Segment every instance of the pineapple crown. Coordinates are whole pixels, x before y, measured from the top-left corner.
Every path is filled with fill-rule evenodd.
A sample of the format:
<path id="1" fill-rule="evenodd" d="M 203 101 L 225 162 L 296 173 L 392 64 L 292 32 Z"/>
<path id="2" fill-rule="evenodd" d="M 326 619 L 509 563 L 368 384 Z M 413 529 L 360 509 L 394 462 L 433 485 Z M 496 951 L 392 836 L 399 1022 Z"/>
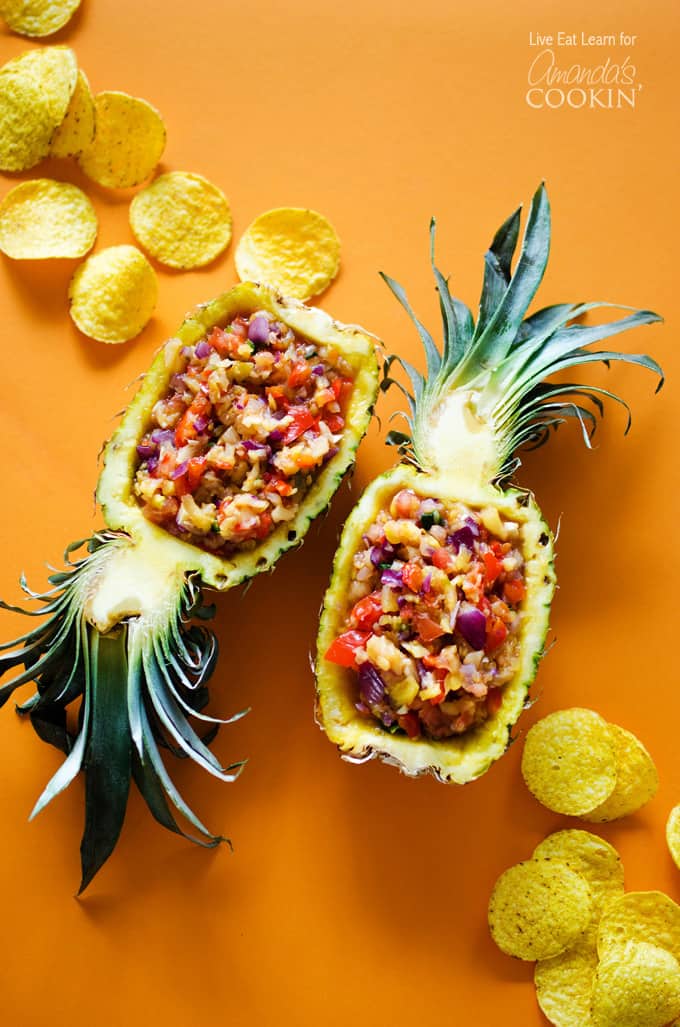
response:
<path id="1" fill-rule="evenodd" d="M 571 417 L 579 423 L 586 446 L 590 447 L 598 415 L 603 415 L 605 397 L 624 405 L 627 415 L 626 434 L 632 421 L 627 403 L 611 391 L 591 385 L 546 380 L 556 373 L 577 365 L 618 360 L 643 366 L 659 375 L 658 392 L 664 381 L 662 368 L 651 356 L 585 348 L 633 327 L 662 321 L 654 312 L 603 302 L 556 304 L 524 317 L 543 277 L 548 259 L 551 234 L 550 206 L 545 186 L 541 183 L 533 198 L 514 274 L 511 265 L 518 241 L 521 207 L 514 211 L 497 231 L 485 258 L 484 277 L 476 325 L 468 306 L 450 294 L 448 283 L 435 264 L 435 218 L 430 222 L 431 258 L 443 323 L 443 350 L 439 349 L 432 336 L 415 315 L 402 286 L 381 272 L 381 276 L 416 326 L 426 354 L 426 375 L 395 354 L 385 361 L 381 390 L 397 385 L 407 399 L 409 412 L 400 412 L 406 419 L 410 432 L 390 431 L 386 442 L 399 447 L 401 455 L 423 469 L 446 466 L 441 450 L 454 445 L 454 427 L 465 425 L 476 438 L 477 453 L 484 431 L 490 439 L 487 479 L 502 486 L 521 464 L 517 450 L 537 447 L 545 443 L 554 429 Z M 594 326 L 575 323 L 582 315 L 601 306 L 633 312 L 615 321 Z M 464 415 L 453 419 L 444 417 L 445 408 L 454 398 L 464 405 Z M 411 392 L 390 374 L 395 363 L 402 367 L 410 381 Z M 452 457 L 447 465 L 456 466 Z"/>

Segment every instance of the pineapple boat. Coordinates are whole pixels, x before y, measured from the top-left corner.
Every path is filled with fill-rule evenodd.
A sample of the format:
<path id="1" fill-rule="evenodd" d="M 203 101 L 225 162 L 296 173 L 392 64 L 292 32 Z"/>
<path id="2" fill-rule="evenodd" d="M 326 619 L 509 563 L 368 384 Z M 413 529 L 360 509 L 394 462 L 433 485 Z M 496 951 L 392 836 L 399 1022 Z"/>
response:
<path id="1" fill-rule="evenodd" d="M 208 847 L 225 840 L 209 831 L 180 796 L 165 766 L 160 749 L 190 758 L 220 780 L 233 781 L 242 765 L 222 766 L 208 746 L 221 722 L 202 712 L 208 698 L 206 684 L 218 658 L 215 635 L 191 619 L 209 617 L 212 610 L 203 604 L 201 586 L 224 591 L 272 568 L 282 553 L 301 542 L 312 520 L 324 510 L 353 461 L 369 422 L 378 387 L 378 367 L 372 337 L 358 327 L 339 324 L 322 311 L 277 296 L 265 287 L 244 283 L 194 311 L 159 352 L 106 450 L 96 493 L 109 529 L 66 549 L 67 569 L 50 577 L 51 589 L 40 595 L 21 585 L 40 609 L 20 612 L 46 618 L 37 628 L 0 648 L 0 673 L 24 664 L 25 670 L 0 689 L 0 705 L 21 685 L 34 680 L 38 690 L 17 709 L 29 717 L 38 735 L 67 754 L 35 805 L 33 817 L 83 770 L 85 777 L 85 826 L 81 847 L 82 891 L 113 850 L 122 826 L 132 777 L 155 818 L 165 827 Z M 87 554 L 72 561 L 70 556 L 86 544 Z M 182 817 L 194 830 L 190 835 L 180 825 Z"/>
<path id="2" fill-rule="evenodd" d="M 510 267 L 519 237 L 519 209 L 500 227 L 487 254 L 477 324 L 465 304 L 451 296 L 447 282 L 434 264 L 434 221 L 431 226 L 431 258 L 443 321 L 443 352 L 414 314 L 400 285 L 382 275 L 414 323 L 426 351 L 426 377 L 397 356 L 386 363 L 383 390 L 397 383 L 407 397 L 409 433 L 390 432 L 386 442 L 397 445 L 405 461 L 375 480 L 366 490 L 345 525 L 321 616 L 316 664 L 318 723 L 347 759 L 358 762 L 377 756 L 412 776 L 429 772 L 441 781 L 463 783 L 476 779 L 505 752 L 543 651 L 554 587 L 553 537 L 531 493 L 508 484 L 520 462 L 517 453 L 523 446 L 538 447 L 567 418 L 576 418 L 588 445 L 603 398 L 621 399 L 601 388 L 546 378 L 588 362 L 621 360 L 648 368 L 663 378 L 659 365 L 648 356 L 586 349 L 591 343 L 661 319 L 650 311 L 634 311 L 611 323 L 583 327 L 576 319 L 605 303 L 558 304 L 524 317 L 544 274 L 550 246 L 550 208 L 543 185 L 534 196 L 514 274 Z M 390 376 L 390 364 L 401 364 L 411 382 L 411 394 Z"/>

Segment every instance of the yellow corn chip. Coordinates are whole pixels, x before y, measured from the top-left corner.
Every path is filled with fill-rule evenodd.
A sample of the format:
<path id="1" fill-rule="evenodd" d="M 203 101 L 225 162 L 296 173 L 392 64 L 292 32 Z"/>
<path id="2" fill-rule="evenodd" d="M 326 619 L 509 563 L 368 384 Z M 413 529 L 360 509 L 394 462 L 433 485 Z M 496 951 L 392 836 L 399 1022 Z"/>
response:
<path id="1" fill-rule="evenodd" d="M 566 865 L 557 861 L 530 860 L 517 864 L 503 873 L 496 883 L 489 902 L 488 918 L 491 934 L 498 947 L 508 954 L 524 960 L 544 959 L 558 955 L 577 941 L 586 929 L 592 915 L 592 902 L 587 882 Z"/>
<path id="2" fill-rule="evenodd" d="M 94 100 L 86 77 L 83 72 L 79 70 L 76 86 L 64 119 L 58 128 L 50 146 L 50 155 L 62 158 L 77 156 L 88 146 L 92 143 L 95 133 L 95 115 Z"/>
<path id="3" fill-rule="evenodd" d="M 66 25 L 80 5 L 81 0 L 0 0 L 0 15 L 14 32 L 24 36 L 40 38 L 53 34 Z"/>
<path id="4" fill-rule="evenodd" d="M 235 255 L 236 270 L 242 280 L 263 283 L 277 289 L 281 294 L 302 300 L 307 300 L 323 291 L 337 275 L 339 267 L 340 243 L 334 228 L 327 219 L 317 212 L 301 208 L 277 208 L 262 214 L 253 221 L 240 240 Z"/>
<path id="5" fill-rule="evenodd" d="M 680 1013 L 680 965 L 671 953 L 646 942 L 619 945 L 601 959 L 596 972 L 592 991 L 591 1020 L 593 1027 L 663 1027 Z"/>
<path id="6" fill-rule="evenodd" d="M 590 1009 L 593 984 L 598 961 L 595 948 L 579 944 L 550 959 L 538 961 L 535 968 L 534 979 L 539 1007 L 550 1022 L 557 1027 L 586 1027 L 590 1022 Z"/>
<path id="7" fill-rule="evenodd" d="M 611 723 L 609 727 L 614 740 L 616 756 L 617 778 L 615 788 L 605 801 L 592 810 L 582 814 L 583 819 L 592 822 L 607 822 L 633 813 L 649 801 L 657 792 L 659 783 L 657 770 L 648 752 L 639 740 L 631 732 Z"/>
<path id="8" fill-rule="evenodd" d="M 142 253 L 133 246 L 121 245 L 105 249 L 91 257 L 78 267 L 71 280 L 69 291 L 71 317 L 79 329 L 90 337 L 106 343 L 121 343 L 136 337 L 147 324 L 155 307 L 157 298 L 157 282 L 155 272 Z"/>
<path id="9" fill-rule="evenodd" d="M 573 708 L 554 712 L 536 723 L 528 732 L 522 757 L 522 774 L 529 789 L 542 804 L 555 812 L 577 816 L 589 811 L 602 802 L 612 793 L 616 784 L 616 758 L 614 742 L 606 721 L 592 710 Z"/>
<path id="10" fill-rule="evenodd" d="M 50 179 L 38 179 L 21 183 L 7 194 L 0 205 L 0 250 L 13 259 L 71 258 L 83 256 L 93 245 L 97 234 L 98 224 L 95 211 L 88 197 L 75 185 Z"/>
<path id="11" fill-rule="evenodd" d="M 545 838 L 536 848 L 533 855 L 533 859 L 557 860 L 567 864 L 572 870 L 580 874 L 588 883 L 593 899 L 594 914 L 598 918 L 608 903 L 624 893 L 624 873 L 622 861 L 616 849 L 601 837 L 582 830 L 569 829 L 556 832 Z"/>
<path id="12" fill-rule="evenodd" d="M 135 196 L 130 207 L 130 224 L 136 239 L 145 250 L 162 263 L 177 269 L 186 269 L 204 266 L 216 258 L 226 247 L 231 240 L 232 222 L 230 209 L 227 199 L 219 189 L 202 176 L 184 172 L 170 172 L 159 177 Z"/>
<path id="13" fill-rule="evenodd" d="M 671 810 L 666 827 L 666 835 L 668 847 L 676 866 L 680 867 L 680 804 Z"/>
<path id="14" fill-rule="evenodd" d="M 165 148 L 166 132 L 163 120 L 159 112 L 145 100 L 130 96 L 122 92 L 109 91 L 97 94 L 94 99 L 95 105 L 96 130 L 94 140 L 80 154 L 78 161 L 84 173 L 98 184 L 111 188 L 125 188 L 138 185 L 149 177 L 158 163 Z"/>
<path id="15" fill-rule="evenodd" d="M 602 915 L 598 932 L 597 945 L 601 959 L 613 948 L 629 942 L 646 942 L 672 952 L 676 959 L 680 957 L 680 907 L 664 893 L 657 891 L 629 892 L 610 903 Z"/>
<path id="16" fill-rule="evenodd" d="M 28 51 L 5 64 L 0 70 L 0 171 L 21 171 L 32 167 L 47 155 L 56 130 L 64 119 L 77 82 L 78 69 L 73 51 L 65 47 L 48 47 Z"/>

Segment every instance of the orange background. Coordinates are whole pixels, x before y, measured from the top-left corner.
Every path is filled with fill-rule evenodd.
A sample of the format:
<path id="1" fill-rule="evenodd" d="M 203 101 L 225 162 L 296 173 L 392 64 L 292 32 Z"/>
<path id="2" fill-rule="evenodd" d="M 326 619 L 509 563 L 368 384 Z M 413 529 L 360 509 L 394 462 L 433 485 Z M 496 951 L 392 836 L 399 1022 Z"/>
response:
<path id="1" fill-rule="evenodd" d="M 678 576 L 676 517 L 678 372 L 678 5 L 566 1 L 552 14 L 537 0 L 459 4 L 437 0 L 366 0 L 224 3 L 217 0 L 84 0 L 83 9 L 56 39 L 73 45 L 94 89 L 122 89 L 155 102 L 167 119 L 168 141 L 163 167 L 201 172 L 223 187 L 233 206 L 236 239 L 256 213 L 283 204 L 313 206 L 330 216 L 343 240 L 343 272 L 321 304 L 338 318 L 362 323 L 400 353 L 418 359 L 413 331 L 376 273 L 383 268 L 407 285 L 415 307 L 434 326 L 437 316 L 426 251 L 429 215 L 439 218 L 439 261 L 462 298 L 476 306 L 484 251 L 499 223 L 545 176 L 554 208 L 554 247 L 541 302 L 606 298 L 660 311 L 668 323 L 622 337 L 622 348 L 652 351 L 666 367 L 670 382 L 656 398 L 652 376 L 635 368 L 586 369 L 585 376 L 625 395 L 634 409 L 634 429 L 624 440 L 621 411 L 610 409 L 590 454 L 573 426 L 525 462 L 519 479 L 535 491 L 553 527 L 561 523 L 553 631 L 558 643 L 541 666 L 534 693 L 540 700 L 522 720 L 522 730 L 554 708 L 585 704 L 638 733 L 653 753 L 661 774 L 660 793 L 642 813 L 601 830 L 623 853 L 629 889 L 662 888 L 679 899 L 679 879 L 662 839 L 666 813 L 680 798 L 677 758 L 680 712 L 673 606 Z M 236 850 L 205 853 L 159 829 L 133 794 L 119 848 L 81 901 L 75 901 L 83 798 L 80 780 L 29 826 L 26 815 L 60 758 L 6 707 L 0 720 L 3 962 L 0 1011 L 7 1025 L 223 1024 L 298 1027 L 366 1022 L 382 1025 L 540 1025 L 529 967 L 500 955 L 486 933 L 486 903 L 497 874 L 526 855 L 547 832 L 570 823 L 538 806 L 521 782 L 519 742 L 484 779 L 463 789 L 406 779 L 384 765 L 345 765 L 313 723 L 309 654 L 340 524 L 364 485 L 393 460 L 375 424 L 361 449 L 351 492 L 345 485 L 303 546 L 246 593 L 219 597 L 216 627 L 223 653 L 211 687 L 218 715 L 252 704 L 246 720 L 223 730 L 214 747 L 223 759 L 250 757 L 241 781 L 228 787 L 183 764 L 173 771 L 208 826 L 231 835 Z M 233 248 L 207 270 L 183 274 L 161 271 L 157 315 L 140 339 L 110 349 L 80 336 L 67 317 L 65 293 L 74 262 L 2 263 L 2 560 L 0 594 L 16 601 L 21 569 L 36 588 L 67 542 L 101 524 L 91 508 L 98 450 L 131 392 L 124 392 L 190 307 L 234 283 Z M 525 102 L 529 31 L 637 32 L 631 55 L 644 87 L 634 111 L 532 111 Z M 86 185 L 102 221 L 97 247 L 132 241 L 127 221 L 128 196 L 86 184 L 72 162 L 50 162 L 21 177 L 52 175 Z M 589 63 L 628 50 L 579 50 L 557 56 Z M 1 31 L 3 61 L 34 44 Z M 2 614 L 3 639 L 24 628 L 18 617 Z"/>

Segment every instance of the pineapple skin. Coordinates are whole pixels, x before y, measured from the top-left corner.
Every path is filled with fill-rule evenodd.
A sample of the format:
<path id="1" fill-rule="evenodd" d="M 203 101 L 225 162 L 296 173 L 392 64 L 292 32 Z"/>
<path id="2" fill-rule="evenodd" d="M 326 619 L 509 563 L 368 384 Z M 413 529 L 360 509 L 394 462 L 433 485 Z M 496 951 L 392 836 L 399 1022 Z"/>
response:
<path id="1" fill-rule="evenodd" d="M 317 640 L 316 678 L 316 721 L 346 760 L 359 763 L 378 757 L 411 777 L 430 773 L 441 782 L 463 784 L 481 777 L 508 748 L 513 727 L 522 711 L 544 649 L 555 583 L 553 536 L 530 492 L 513 489 L 502 491 L 491 485 L 478 485 L 457 481 L 453 475 L 440 476 L 421 472 L 411 465 L 401 464 L 374 480 L 362 496 L 345 525 L 335 559 L 330 584 L 325 596 Z M 347 608 L 347 595 L 352 576 L 352 561 L 365 530 L 398 490 L 411 487 L 420 495 L 448 501 L 462 501 L 474 509 L 492 506 L 505 516 L 520 523 L 527 591 L 523 606 L 523 621 L 520 633 L 520 663 L 515 677 L 504 687 L 501 708 L 482 725 L 456 738 L 443 740 L 413 739 L 391 734 L 356 710 L 356 682 L 354 673 L 323 658 L 333 639 L 340 633 Z"/>
<path id="2" fill-rule="evenodd" d="M 117 430 L 106 445 L 96 495 L 109 529 L 126 532 L 139 559 L 134 569 L 130 558 L 125 568 L 128 614 L 136 614 L 134 578 L 139 582 L 140 602 L 150 602 L 144 594 L 145 563 L 159 583 L 197 572 L 205 586 L 223 591 L 271 568 L 285 551 L 300 544 L 313 520 L 325 510 L 346 473 L 354 465 L 356 450 L 368 427 L 378 391 L 378 364 L 374 337 L 358 326 L 340 324 L 323 311 L 277 295 L 272 289 L 253 283 L 243 283 L 190 312 L 174 337 L 163 344 Z M 172 536 L 145 518 L 131 489 L 138 460 L 136 447 L 148 426 L 154 404 L 167 391 L 171 377 L 182 366 L 182 347 L 195 343 L 215 326 L 224 326 L 234 314 L 248 314 L 262 308 L 310 340 L 334 345 L 355 371 L 355 382 L 346 416 L 346 427 L 338 453 L 321 469 L 292 521 L 282 524 L 256 548 L 226 560 Z M 99 610 L 99 623 L 106 624 L 106 610 Z"/>

